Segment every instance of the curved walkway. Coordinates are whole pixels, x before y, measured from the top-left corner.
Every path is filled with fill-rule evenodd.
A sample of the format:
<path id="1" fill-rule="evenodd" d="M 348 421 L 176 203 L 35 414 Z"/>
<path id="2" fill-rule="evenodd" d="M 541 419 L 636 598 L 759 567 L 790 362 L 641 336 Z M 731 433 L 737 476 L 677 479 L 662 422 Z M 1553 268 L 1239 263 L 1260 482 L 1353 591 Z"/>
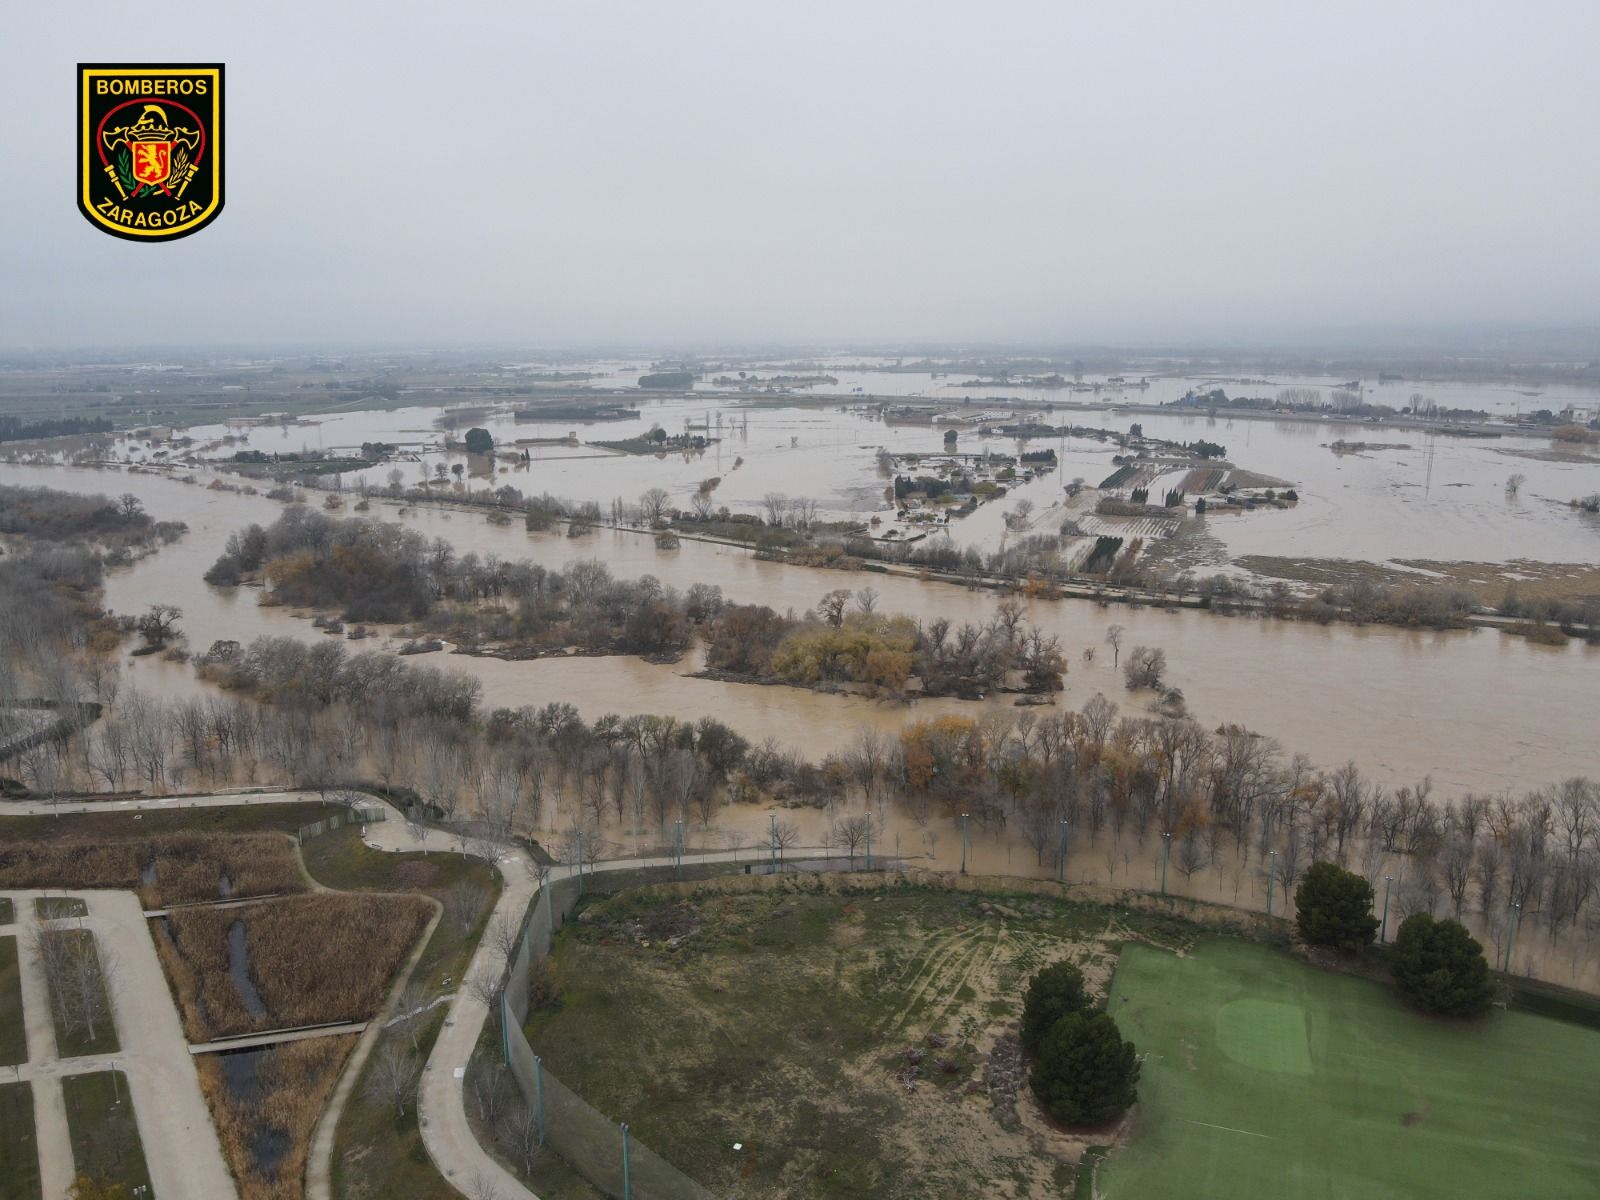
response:
<path id="1" fill-rule="evenodd" d="M 465 1109 L 464 1074 L 489 1014 L 483 1000 L 460 988 L 454 996 L 419 1083 L 417 1110 L 424 1143 L 438 1171 L 461 1193 L 474 1199 L 490 1195 L 496 1200 L 540 1200 L 536 1195 L 485 1151 L 472 1132 Z M 20 815 L 242 805 L 314 801 L 320 798 L 315 792 L 272 790 L 93 802 L 74 800 L 59 805 L 48 801 L 0 804 L 0 813 Z M 369 794 L 371 806 L 386 809 L 386 820 L 365 826 L 365 844 L 385 852 L 458 851 L 458 840 L 436 829 L 427 829 L 419 840 L 408 830 L 401 814 L 389 803 Z M 513 851 L 496 863 L 505 883 L 489 922 L 506 915 L 519 923 L 539 888 L 524 851 Z M 320 1122 L 307 1167 L 308 1196 L 313 1200 L 331 1200 L 331 1171 L 336 1113 L 332 1121 Z M 608 860 L 584 869 L 585 873 L 673 866 L 673 856 Z M 504 968 L 496 950 L 485 939 L 478 946 L 462 979 Z M 697 854 L 686 860 L 695 863 L 752 862 L 749 851 L 730 850 Z M 843 852 L 805 850 L 807 860 L 843 856 Z M 554 867 L 549 881 L 572 877 L 573 867 Z M 352 1082 L 359 1064 L 353 1060 L 344 1073 Z M 336 1092 L 349 1092 L 344 1076 Z"/>

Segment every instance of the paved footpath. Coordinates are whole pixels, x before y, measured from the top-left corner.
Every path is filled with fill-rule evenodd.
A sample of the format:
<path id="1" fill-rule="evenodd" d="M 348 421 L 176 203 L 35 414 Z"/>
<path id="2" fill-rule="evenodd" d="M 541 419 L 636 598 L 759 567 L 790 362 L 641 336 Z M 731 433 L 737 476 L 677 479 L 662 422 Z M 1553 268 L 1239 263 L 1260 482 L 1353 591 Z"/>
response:
<path id="1" fill-rule="evenodd" d="M 424 1144 L 437 1169 L 462 1195 L 500 1200 L 540 1200 L 519 1179 L 492 1158 L 474 1137 L 465 1110 L 464 1073 L 489 1014 L 482 1000 L 463 989 L 456 992 L 420 1080 L 417 1108 Z M 170 1026 L 184 1072 L 191 1081 L 200 1124 L 194 1126 L 196 1110 L 186 1109 L 161 1128 L 146 1134 L 144 1114 L 148 1102 L 140 1100 L 141 1128 L 158 1197 L 227 1198 L 237 1194 L 222 1159 L 148 929 L 132 893 L 90 893 L 97 898 L 122 897 L 135 912 L 155 985 L 146 983 L 140 1010 L 156 1010 Z M 266 792 L 126 800 L 95 803 L 70 802 L 59 812 L 139 810 L 316 801 L 317 793 L 270 790 Z M 164 1183 L 156 1174 L 157 1146 L 185 1146 L 182 1141 L 156 1140 L 177 1132 L 165 1126 L 179 1124 L 207 1147 L 196 1157 L 207 1159 L 213 1151 L 222 1175 L 189 1185 Z M 459 851 L 458 841 L 433 828 L 416 838 L 397 809 L 369 795 L 367 807 L 385 807 L 387 819 L 365 826 L 366 843 L 388 852 Z M 497 864 L 505 883 L 490 922 L 505 914 L 519 922 L 539 887 L 522 852 L 515 852 Z M 309 1200 L 330 1200 L 334 1114 L 325 1134 L 320 1126 L 306 1170 Z M 486 939 L 479 945 L 464 978 L 502 969 L 499 955 Z M 673 865 L 672 856 L 604 861 L 590 870 L 609 871 Z M 0 812 L 48 815 L 58 810 L 52 803 L 39 803 L 2 806 Z M 694 855 L 692 862 L 750 861 L 749 852 L 729 851 Z M 555 868 L 550 881 L 570 876 L 572 868 Z M 832 852 L 806 850 L 806 858 L 833 857 Z M 91 901 L 92 919 L 102 921 L 101 905 Z M 181 1079 L 168 1084 L 181 1092 Z M 194 1169 L 209 1172 L 209 1161 Z M 46 1190 L 47 1200 L 60 1195 Z M 162 1024 L 154 1017 L 143 1023 Z"/>
<path id="2" fill-rule="evenodd" d="M 154 1192 L 159 1197 L 227 1200 L 238 1195 L 223 1156 L 151 934 L 137 897 L 132 892 L 86 890 L 69 893 L 86 901 L 89 916 L 51 923 L 57 927 L 85 927 L 95 932 L 99 951 L 110 966 L 114 1020 L 120 1048 L 115 1054 L 62 1058 L 57 1053 L 45 980 L 26 948 L 41 925 L 34 912 L 34 899 L 44 892 L 11 892 L 17 919 L 29 1061 L 15 1073 L 32 1084 L 43 1196 L 48 1200 L 62 1200 L 68 1193 L 74 1171 L 61 1077 L 119 1068 L 126 1076 Z"/>

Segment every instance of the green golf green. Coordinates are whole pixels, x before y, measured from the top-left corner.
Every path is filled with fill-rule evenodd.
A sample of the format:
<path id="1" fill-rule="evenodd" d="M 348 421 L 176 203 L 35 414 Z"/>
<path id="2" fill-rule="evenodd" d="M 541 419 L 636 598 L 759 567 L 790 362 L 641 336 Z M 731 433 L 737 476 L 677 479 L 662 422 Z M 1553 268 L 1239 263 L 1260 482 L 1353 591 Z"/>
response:
<path id="1" fill-rule="evenodd" d="M 1099 1171 L 1100 1200 L 1460 1200 L 1593 1199 L 1600 1170 L 1600 1033 L 1524 1013 L 1498 1011 L 1480 1022 L 1446 1022 L 1414 1014 L 1380 984 L 1308 967 L 1279 950 L 1231 940 L 1213 940 L 1183 958 L 1136 943 L 1124 948 L 1111 990 L 1110 1010 L 1143 1057 L 1137 1125 L 1129 1143 L 1113 1152 Z"/>

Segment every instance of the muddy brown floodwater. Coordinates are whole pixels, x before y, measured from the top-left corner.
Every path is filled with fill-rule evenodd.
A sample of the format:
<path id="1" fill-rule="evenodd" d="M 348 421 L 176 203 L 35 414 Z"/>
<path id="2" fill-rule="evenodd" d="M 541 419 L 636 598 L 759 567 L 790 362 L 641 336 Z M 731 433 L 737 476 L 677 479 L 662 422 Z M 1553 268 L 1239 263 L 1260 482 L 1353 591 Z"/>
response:
<path id="1" fill-rule="evenodd" d="M 1577 644 L 1547 648 L 1491 630 L 1436 632 L 1284 622 L 1040 599 L 1027 604 L 1029 619 L 1062 640 L 1072 666 L 1062 704 L 1076 706 L 1101 691 L 1131 711 L 1142 711 L 1147 699 L 1124 692 L 1103 634 L 1110 623 L 1125 626 L 1123 653 L 1142 643 L 1165 649 L 1171 683 L 1182 689 L 1194 716 L 1209 728 L 1225 722 L 1242 724 L 1327 767 L 1353 759 L 1375 778 L 1390 785 L 1431 775 L 1446 791 L 1520 789 L 1599 770 L 1593 713 L 1600 686 L 1600 649 Z M 417 660 L 479 677 L 487 707 L 572 702 L 590 719 L 606 712 L 715 716 L 754 740 L 772 737 L 815 758 L 847 743 L 865 726 L 892 732 L 910 720 L 948 713 L 1014 711 L 1004 699 L 978 703 L 939 699 L 897 706 L 859 698 L 685 678 L 695 661 L 663 666 L 621 657 L 514 662 L 432 654 Z M 481 513 L 419 509 L 403 518 L 392 504 L 374 502 L 371 514 L 447 540 L 458 549 L 558 565 L 593 556 L 624 578 L 650 573 L 678 589 L 695 582 L 720 585 L 730 601 L 804 610 L 832 587 L 874 587 L 880 611 L 964 621 L 986 620 L 999 602 L 994 593 L 869 573 L 829 572 L 757 560 L 746 550 L 686 541 L 676 551 L 657 551 L 650 537 L 604 530 L 582 540 L 489 525 Z M 312 642 L 326 636 L 284 610 L 259 608 L 255 589 L 213 590 L 200 579 L 231 532 L 251 521 L 269 523 L 282 511 L 278 503 L 147 474 L 2 465 L 0 481 L 106 494 L 134 493 L 158 519 L 183 519 L 191 528 L 184 540 L 107 579 L 107 603 L 128 614 L 159 600 L 180 605 L 191 650 L 203 651 L 216 640 L 287 634 Z M 145 659 L 127 663 L 127 681 L 170 697 L 203 690 L 189 667 Z M 1097 650 L 1093 664 L 1081 662 L 1084 647 Z"/>

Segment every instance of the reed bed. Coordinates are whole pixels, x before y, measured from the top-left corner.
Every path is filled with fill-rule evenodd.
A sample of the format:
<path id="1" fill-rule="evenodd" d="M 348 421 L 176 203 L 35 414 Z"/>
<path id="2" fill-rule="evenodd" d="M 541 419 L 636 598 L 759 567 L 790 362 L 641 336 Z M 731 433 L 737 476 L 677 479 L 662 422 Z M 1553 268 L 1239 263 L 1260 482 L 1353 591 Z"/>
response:
<path id="1" fill-rule="evenodd" d="M 191 1040 L 200 1041 L 272 1029 L 369 1018 L 380 1008 L 392 977 L 428 923 L 433 908 L 427 899 L 411 895 L 312 893 L 234 909 L 202 908 L 173 911 L 165 921 L 170 938 L 158 930 L 156 939 Z M 230 974 L 229 929 L 237 922 L 243 925 L 248 978 L 267 1010 L 252 1017 L 241 989 Z"/>
<path id="2" fill-rule="evenodd" d="M 306 1160 L 316 1124 L 335 1086 L 346 1059 L 356 1044 L 358 1034 L 286 1043 L 254 1053 L 254 1078 L 246 1083 L 236 1076 L 230 1087 L 229 1066 L 222 1055 L 199 1055 L 196 1060 L 203 1092 L 210 1107 L 224 1153 L 240 1190 L 240 1200 L 302 1200 Z"/>
<path id="3" fill-rule="evenodd" d="M 292 839 L 277 833 L 230 834 L 176 834 L 106 841 L 82 839 L 8 842 L 0 846 L 0 888 L 113 888 L 136 891 L 146 908 L 215 900 L 229 896 L 249 896 L 303 891 L 307 887 Z"/>

